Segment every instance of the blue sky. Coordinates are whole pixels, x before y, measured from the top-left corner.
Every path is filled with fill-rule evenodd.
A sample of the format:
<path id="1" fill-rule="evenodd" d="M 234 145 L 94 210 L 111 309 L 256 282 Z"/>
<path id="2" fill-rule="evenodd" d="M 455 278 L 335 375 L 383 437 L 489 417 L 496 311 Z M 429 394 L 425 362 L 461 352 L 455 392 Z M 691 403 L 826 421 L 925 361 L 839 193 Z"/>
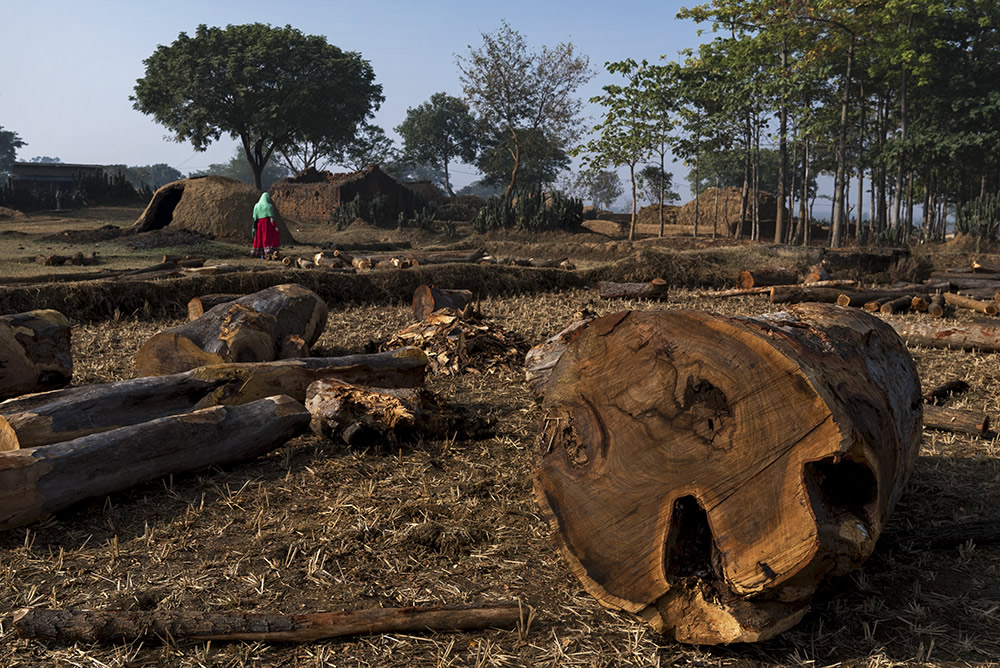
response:
<path id="1" fill-rule="evenodd" d="M 579 95 L 585 99 L 600 92 L 601 86 L 614 81 L 604 70 L 604 62 L 627 58 L 657 60 L 661 55 L 676 59 L 678 51 L 711 38 L 698 35 L 698 25 L 673 18 L 684 3 L 642 0 L 630 2 L 554 2 L 513 0 L 501 3 L 371 0 L 267 3 L 254 0 L 228 1 L 117 2 L 106 0 L 7 0 L 0 26 L 3 57 L 0 61 L 0 127 L 17 132 L 27 144 L 17 155 L 22 161 L 41 155 L 60 157 L 64 162 L 137 165 L 167 163 L 186 173 L 230 158 L 236 145 L 225 138 L 202 153 L 170 140 L 167 130 L 133 109 L 128 99 L 136 80 L 144 75 L 143 61 L 160 45 L 172 43 L 180 32 L 193 33 L 199 24 L 221 25 L 257 22 L 293 26 L 309 34 L 320 34 L 342 49 L 358 51 L 371 62 L 386 99 L 374 120 L 392 136 L 409 108 L 419 105 L 437 91 L 461 96 L 455 57 L 480 44 L 482 33 L 495 31 L 504 19 L 524 36 L 531 48 L 571 41 L 599 73 Z M 455 182 L 460 186 L 476 178 L 471 167 L 454 166 Z M 585 112 L 595 120 L 600 110 L 590 105 Z M 675 166 L 675 182 L 683 179 L 682 167 Z"/>

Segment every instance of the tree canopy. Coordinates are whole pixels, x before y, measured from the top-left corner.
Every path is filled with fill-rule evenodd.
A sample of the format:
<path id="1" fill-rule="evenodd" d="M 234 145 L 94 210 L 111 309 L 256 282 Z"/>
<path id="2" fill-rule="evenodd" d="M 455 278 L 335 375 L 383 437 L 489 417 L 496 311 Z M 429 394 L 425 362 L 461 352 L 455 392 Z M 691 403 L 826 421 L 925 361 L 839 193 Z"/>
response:
<path id="1" fill-rule="evenodd" d="M 26 145 L 16 132 L 4 129 L 0 125 L 0 173 L 9 171 L 11 167 L 16 160 L 16 154 L 18 149 Z"/>
<path id="2" fill-rule="evenodd" d="M 477 125 L 467 103 L 458 98 L 440 92 L 432 95 L 429 101 L 408 110 L 405 120 L 396 129 L 404 141 L 403 153 L 408 161 L 418 164 L 425 164 L 441 170 L 444 176 L 443 185 L 450 196 L 454 194 L 450 181 L 448 165 L 454 159 L 470 164 L 476 160 L 479 138 Z"/>
<path id="3" fill-rule="evenodd" d="M 174 133 L 176 141 L 189 142 L 200 151 L 224 135 L 240 140 L 256 186 L 261 189 L 261 174 L 274 152 L 305 142 L 339 144 L 352 137 L 358 125 L 373 114 L 384 99 L 371 65 L 356 52 L 344 52 L 321 36 L 307 35 L 290 26 L 278 27 L 257 23 L 222 28 L 199 25 L 193 37 L 183 33 L 169 46 L 160 46 L 145 62 L 145 76 L 137 81 L 132 99 L 134 109 L 151 116 Z"/>
<path id="4" fill-rule="evenodd" d="M 206 169 L 191 172 L 188 176 L 192 177 L 210 175 L 224 176 L 253 185 L 254 176 L 246 159 L 241 155 L 241 151 L 237 148 L 233 156 L 228 162 L 210 164 Z M 269 189 L 276 181 L 290 176 L 290 171 L 283 165 L 278 162 L 269 162 L 264 168 L 260 177 L 260 183 L 257 187 L 263 190 Z"/>

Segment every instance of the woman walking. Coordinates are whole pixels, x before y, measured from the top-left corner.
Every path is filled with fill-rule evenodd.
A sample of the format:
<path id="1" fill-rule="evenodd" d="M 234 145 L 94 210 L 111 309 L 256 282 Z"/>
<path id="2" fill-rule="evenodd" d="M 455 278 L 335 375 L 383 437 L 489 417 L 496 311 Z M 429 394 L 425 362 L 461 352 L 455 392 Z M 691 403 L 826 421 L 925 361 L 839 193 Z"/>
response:
<path id="1" fill-rule="evenodd" d="M 257 258 L 276 259 L 280 243 L 278 230 L 275 222 L 276 210 L 268 192 L 264 192 L 254 207 L 253 213 L 254 223 L 254 235 L 251 256 Z"/>

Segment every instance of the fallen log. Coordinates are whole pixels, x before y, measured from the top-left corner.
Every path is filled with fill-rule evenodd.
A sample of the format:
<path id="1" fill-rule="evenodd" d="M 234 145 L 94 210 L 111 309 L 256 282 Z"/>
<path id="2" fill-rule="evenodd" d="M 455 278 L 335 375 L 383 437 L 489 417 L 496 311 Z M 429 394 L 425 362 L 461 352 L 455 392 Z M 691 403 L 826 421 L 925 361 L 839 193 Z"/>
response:
<path id="1" fill-rule="evenodd" d="M 895 298 L 888 296 L 882 296 L 863 304 L 862 309 L 867 312 L 872 313 L 880 312 L 882 306 Z"/>
<path id="2" fill-rule="evenodd" d="M 36 258 L 36 263 L 46 266 L 61 266 L 70 261 L 69 257 L 54 254 L 52 255 L 38 255 Z"/>
<path id="3" fill-rule="evenodd" d="M 956 394 L 964 393 L 970 389 L 969 384 L 963 380 L 958 379 L 946 382 L 931 388 L 924 393 L 923 398 L 926 403 L 936 403 L 951 397 Z"/>
<path id="4" fill-rule="evenodd" d="M 879 307 L 879 312 L 883 314 L 893 314 L 905 312 L 911 309 L 914 297 L 909 295 L 905 295 L 888 300 Z"/>
<path id="5" fill-rule="evenodd" d="M 98 263 L 98 258 L 96 252 L 92 252 L 85 255 L 81 252 L 76 252 L 70 260 L 71 264 L 78 266 L 90 266 Z"/>
<path id="6" fill-rule="evenodd" d="M 570 570 L 605 607 L 636 612 L 656 630 L 685 642 L 708 644 L 765 640 L 796 624 L 807 611 L 812 594 L 823 579 L 854 569 L 870 554 L 912 468 L 922 434 L 919 383 L 912 358 L 888 324 L 858 310 L 807 304 L 771 316 L 736 318 L 695 311 L 621 312 L 593 320 L 568 346 L 543 387 L 541 449 L 535 480 L 536 497 Z M 786 419 L 791 406 L 797 418 Z"/>
<path id="7" fill-rule="evenodd" d="M 512 629 L 530 612 L 518 603 L 484 606 L 377 608 L 364 610 L 288 615 L 283 614 L 160 610 L 146 611 L 98 611 L 27 608 L 15 611 L 12 624 L 19 637 L 64 643 L 117 643 L 122 642 L 159 643 L 174 639 L 205 641 L 304 642 L 354 635 L 432 631 L 458 631 L 491 628 Z"/>
<path id="8" fill-rule="evenodd" d="M 188 320 L 194 320 L 202 316 L 207 311 L 220 304 L 232 302 L 245 295 L 239 294 L 209 294 L 193 298 L 187 303 L 188 315 Z"/>
<path id="9" fill-rule="evenodd" d="M 922 313 L 928 312 L 930 297 L 927 295 L 914 295 L 911 301 L 911 307 L 914 311 Z"/>
<path id="10" fill-rule="evenodd" d="M 367 384 L 385 388 L 420 387 L 424 382 L 428 359 L 422 350 L 410 347 L 380 353 L 324 358 L 287 359 L 273 362 L 206 366 L 177 374 L 136 378 L 109 383 L 85 385 L 0 402 L 0 451 L 46 445 L 216 405 L 238 405 L 280 394 L 287 395 L 300 402 L 305 402 L 309 385 L 320 379 L 338 379 L 348 383 Z"/>
<path id="11" fill-rule="evenodd" d="M 975 350 L 986 352 L 1000 352 L 1000 328 L 970 323 L 957 323 L 945 325 L 910 321 L 896 321 L 891 323 L 898 334 L 906 341 L 907 345 L 918 345 L 935 348 L 957 349 L 970 351 Z"/>
<path id="12" fill-rule="evenodd" d="M 980 412 L 960 409 L 945 408 L 932 404 L 925 404 L 923 411 L 924 428 L 955 433 L 967 434 L 982 437 L 990 436 L 990 416 Z"/>
<path id="13" fill-rule="evenodd" d="M 995 267 L 986 266 L 975 260 L 971 264 L 971 269 L 973 273 L 982 274 L 1000 274 L 1000 268 Z"/>
<path id="14" fill-rule="evenodd" d="M 949 292 L 943 294 L 945 303 L 957 308 L 961 308 L 989 315 L 996 315 L 998 311 L 995 301 L 983 301 Z"/>
<path id="15" fill-rule="evenodd" d="M 826 303 L 836 303 L 843 291 L 838 288 L 833 288 L 795 285 L 797 286 L 774 286 L 770 288 L 770 302 L 777 304 L 793 304 L 809 302 Z"/>
<path id="16" fill-rule="evenodd" d="M 71 331 L 70 323 L 64 315 L 55 310 L 35 310 L 23 313 L 0 316 L 0 398 L 10 397 L 62 387 L 68 384 L 72 378 Z"/>
<path id="17" fill-rule="evenodd" d="M 802 283 L 809 284 L 814 284 L 816 283 L 830 280 L 832 277 L 829 271 L 829 263 L 824 260 L 819 263 L 810 267 L 808 272 L 804 278 Z"/>
<path id="18" fill-rule="evenodd" d="M 621 283 L 605 281 L 598 281 L 598 291 L 601 299 L 613 299 L 617 298 L 634 299 L 667 300 L 668 296 L 668 285 L 664 279 L 657 278 L 645 283 Z"/>
<path id="19" fill-rule="evenodd" d="M 163 331 L 148 339 L 136 355 L 136 374 L 142 376 L 171 374 L 206 365 L 233 362 L 271 361 L 277 357 L 287 337 L 298 334 L 310 347 L 320 337 L 327 320 L 327 305 L 315 293 L 297 284 L 284 284 L 263 290 L 214 307 L 195 320 Z"/>
<path id="20" fill-rule="evenodd" d="M 794 270 L 785 268 L 775 267 L 752 269 L 745 269 L 739 272 L 737 283 L 738 287 L 744 289 L 767 286 L 784 285 L 790 285 L 798 283 L 798 274 Z"/>
<path id="21" fill-rule="evenodd" d="M 257 456 L 277 447 L 306 430 L 310 416 L 300 403 L 286 396 L 276 396 L 234 407 L 217 406 L 189 413 L 162 418 L 43 447 L 0 452 L 0 530 L 24 526 L 83 500 L 126 489 L 168 474 L 193 471 Z"/>
<path id="22" fill-rule="evenodd" d="M 130 277 L 145 274 L 157 273 L 169 270 L 174 270 L 178 269 L 178 263 L 172 260 L 168 260 L 157 264 L 142 268 L 124 272 L 120 277 Z"/>
<path id="23" fill-rule="evenodd" d="M 465 316 L 469 313 L 472 307 L 473 292 L 466 290 L 437 288 L 432 285 L 423 284 L 417 287 L 412 297 L 412 310 L 417 321 L 424 320 L 431 312 L 444 308 L 453 309 Z"/>
<path id="24" fill-rule="evenodd" d="M 737 296 L 744 296 L 760 294 L 770 294 L 772 287 L 780 287 L 778 286 L 766 286 L 743 289 L 741 288 L 734 289 L 702 291 L 697 294 L 701 297 L 718 297 L 723 298 Z M 857 281 L 852 279 L 835 279 L 827 281 L 821 281 L 810 284 L 809 288 L 822 287 L 848 287 L 857 285 Z M 781 286 L 795 288 L 801 286 L 797 285 Z"/>
<path id="25" fill-rule="evenodd" d="M 953 290 L 960 289 L 974 289 L 979 288 L 996 289 L 1000 288 L 1000 278 L 972 278 L 944 273 L 931 273 L 931 280 L 936 281 L 947 281 Z"/>

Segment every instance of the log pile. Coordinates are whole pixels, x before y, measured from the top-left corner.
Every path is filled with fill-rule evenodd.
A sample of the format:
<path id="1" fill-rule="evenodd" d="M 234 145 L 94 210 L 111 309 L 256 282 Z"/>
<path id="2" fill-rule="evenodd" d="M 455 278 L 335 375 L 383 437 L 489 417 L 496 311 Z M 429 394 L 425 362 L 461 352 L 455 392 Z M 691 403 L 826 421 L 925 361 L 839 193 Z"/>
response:
<path id="1" fill-rule="evenodd" d="M 770 316 L 738 318 L 691 311 L 623 312 L 601 317 L 562 337 L 566 348 L 552 366 L 553 351 L 533 356 L 550 368 L 548 374 L 528 360 L 541 401 L 540 460 L 535 473 L 535 494 L 559 549 L 575 576 L 605 606 L 638 614 L 656 630 L 682 641 L 703 644 L 762 641 L 792 626 L 804 616 L 819 582 L 858 567 L 871 552 L 912 469 L 921 436 L 921 396 L 916 370 L 904 344 L 886 323 L 861 311 L 821 305 L 804 305 Z"/>

